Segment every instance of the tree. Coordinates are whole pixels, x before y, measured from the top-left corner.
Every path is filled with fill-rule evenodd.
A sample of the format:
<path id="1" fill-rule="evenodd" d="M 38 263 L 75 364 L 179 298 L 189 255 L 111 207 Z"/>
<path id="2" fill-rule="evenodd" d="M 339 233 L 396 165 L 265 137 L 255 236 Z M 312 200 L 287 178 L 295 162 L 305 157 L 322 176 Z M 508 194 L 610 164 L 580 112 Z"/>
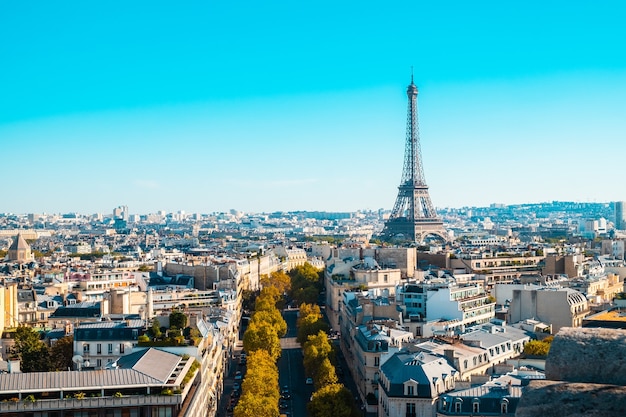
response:
<path id="1" fill-rule="evenodd" d="M 279 358 L 281 353 L 280 340 L 274 328 L 270 325 L 256 324 L 251 321 L 245 333 L 243 342 L 244 348 L 247 352 L 252 352 L 261 349 L 266 350 L 271 357 L 275 360 Z"/>
<path id="2" fill-rule="evenodd" d="M 10 352 L 19 358 L 21 362 L 20 367 L 23 372 L 46 372 L 50 370 L 50 364 L 49 351 L 47 346 L 44 342 L 40 340 L 40 336 L 38 332 L 29 327 L 23 326 L 19 326 L 16 330 L 14 337 L 15 344 Z"/>
<path id="3" fill-rule="evenodd" d="M 271 273 L 269 277 L 266 275 L 262 275 L 260 281 L 262 287 L 265 288 L 271 286 L 277 289 L 279 294 L 284 294 L 290 291 L 291 287 L 291 277 L 282 271 L 278 271 Z"/>
<path id="4" fill-rule="evenodd" d="M 317 371 L 320 367 L 324 359 L 330 358 L 333 351 L 333 349 L 328 340 L 327 334 L 321 330 L 318 334 L 309 336 L 307 342 L 305 342 L 303 350 L 304 354 L 304 363 L 305 369 L 308 375 L 316 375 Z"/>
<path id="5" fill-rule="evenodd" d="M 545 357 L 548 355 L 553 337 L 549 337 L 541 341 L 537 340 L 532 340 L 524 345 L 524 352 L 523 350 L 524 355 Z"/>
<path id="6" fill-rule="evenodd" d="M 359 413 L 355 405 L 351 392 L 341 384 L 331 384 L 323 387 L 313 393 L 312 398 L 307 407 L 312 417 L 358 417 Z"/>
<path id="7" fill-rule="evenodd" d="M 151 325 L 150 332 L 152 336 L 153 337 L 157 339 L 162 337 L 162 333 L 159 320 L 156 318 L 154 318 Z"/>
<path id="8" fill-rule="evenodd" d="M 311 335 L 317 335 L 320 331 L 326 333 L 329 327 L 326 322 L 313 315 L 309 315 L 302 318 L 301 319 L 299 327 L 298 326 L 297 341 L 300 343 L 304 343 L 308 340 Z"/>
<path id="9" fill-rule="evenodd" d="M 273 360 L 265 350 L 258 350 L 251 353 L 248 359 L 248 363 L 246 377 L 242 384 L 244 392 L 272 398 L 277 402 L 279 398 L 278 375 L 278 368 Z"/>
<path id="10" fill-rule="evenodd" d="M 264 325 L 271 325 L 275 329 L 277 334 L 279 338 L 283 337 L 287 331 L 287 324 L 278 310 L 274 308 L 275 309 L 269 310 L 265 310 L 257 311 L 252 317 L 251 323 L 255 321 L 255 324 Z"/>
<path id="11" fill-rule="evenodd" d="M 184 329 L 187 325 L 188 319 L 186 315 L 182 312 L 178 310 L 175 310 L 170 313 L 170 327 L 174 327 L 178 329 Z"/>
<path id="12" fill-rule="evenodd" d="M 319 289 L 315 286 L 310 285 L 304 287 L 298 288 L 292 291 L 292 297 L 297 300 L 303 303 L 316 303 L 319 296 Z"/>
<path id="13" fill-rule="evenodd" d="M 327 356 L 322 361 L 319 367 L 315 369 L 315 373 L 313 376 L 316 388 L 319 389 L 327 385 L 331 384 L 335 384 L 339 381 L 336 374 L 335 367 L 331 363 Z"/>
<path id="14" fill-rule="evenodd" d="M 321 311 L 319 306 L 315 304 L 311 303 L 302 303 L 299 307 L 299 316 L 297 320 L 297 326 L 300 326 L 301 321 L 306 317 L 311 315 L 317 318 L 317 319 L 321 319 L 322 317 Z"/>
<path id="15" fill-rule="evenodd" d="M 277 302 L 283 299 L 283 293 L 279 292 L 277 288 L 272 286 L 268 286 L 263 288 L 260 292 L 256 300 L 255 307 L 256 312 L 261 309 L 276 308 Z"/>
<path id="16" fill-rule="evenodd" d="M 50 352 L 50 371 L 63 371 L 72 368 L 73 362 L 72 363 L 73 351 L 73 336 L 66 336 L 59 339 L 53 344 L 49 350 Z"/>
<path id="17" fill-rule="evenodd" d="M 271 416 L 279 416 L 278 402 L 266 397 L 262 397 L 250 394 L 244 393 L 241 397 L 237 405 L 234 410 L 234 417 L 248 417 Z"/>

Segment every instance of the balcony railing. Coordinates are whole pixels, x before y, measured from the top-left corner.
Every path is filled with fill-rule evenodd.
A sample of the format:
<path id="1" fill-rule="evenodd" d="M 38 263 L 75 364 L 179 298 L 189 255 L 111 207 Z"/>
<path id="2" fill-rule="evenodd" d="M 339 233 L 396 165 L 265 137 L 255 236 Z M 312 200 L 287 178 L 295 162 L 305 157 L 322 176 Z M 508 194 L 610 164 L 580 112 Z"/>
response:
<path id="1" fill-rule="evenodd" d="M 116 408 L 134 406 L 180 405 L 182 402 L 182 395 L 177 394 L 173 395 L 139 395 L 119 397 L 89 397 L 82 399 L 71 398 L 65 399 L 39 399 L 33 402 L 23 401 L 6 401 L 0 402 L 0 413 L 11 412 L 44 411 L 66 410 L 92 408 Z"/>

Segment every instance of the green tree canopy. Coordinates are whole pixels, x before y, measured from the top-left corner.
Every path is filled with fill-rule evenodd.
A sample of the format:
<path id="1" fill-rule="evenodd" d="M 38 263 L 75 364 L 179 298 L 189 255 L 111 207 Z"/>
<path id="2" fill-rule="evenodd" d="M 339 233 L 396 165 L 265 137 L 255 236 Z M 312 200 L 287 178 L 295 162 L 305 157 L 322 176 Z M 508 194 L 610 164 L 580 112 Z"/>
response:
<path id="1" fill-rule="evenodd" d="M 335 384 L 339 381 L 336 374 L 335 367 L 331 363 L 328 357 L 326 357 L 321 362 L 320 366 L 315 369 L 315 374 L 313 375 L 315 386 L 318 389 L 327 385 L 331 384 Z"/>
<path id="2" fill-rule="evenodd" d="M 552 336 L 551 336 L 541 341 L 537 340 L 532 340 L 528 342 L 524 345 L 524 352 L 523 350 L 524 355 L 533 356 L 546 357 L 549 352 L 553 338 Z"/>
<path id="3" fill-rule="evenodd" d="M 301 318 L 299 326 L 297 330 L 297 341 L 300 343 L 304 343 L 310 338 L 308 337 L 316 335 L 320 332 L 326 333 L 330 326 L 324 321 L 317 317 L 313 315 L 309 315 Z"/>
<path id="4" fill-rule="evenodd" d="M 260 349 L 266 350 L 274 361 L 278 359 L 281 353 L 280 340 L 275 329 L 270 324 L 256 324 L 251 321 L 245 333 L 243 342 L 244 348 L 247 352 L 253 352 Z"/>
<path id="5" fill-rule="evenodd" d="M 276 309 L 276 305 L 279 300 L 282 300 L 282 293 L 279 293 L 277 288 L 270 286 L 271 287 L 266 287 L 261 290 L 259 295 L 256 299 L 255 306 L 255 311 Z"/>
<path id="6" fill-rule="evenodd" d="M 277 289 L 279 294 L 284 294 L 289 292 L 291 288 L 291 277 L 282 271 L 271 272 L 270 276 L 262 275 L 260 281 L 262 287 L 266 288 L 271 286 Z"/>
<path id="7" fill-rule="evenodd" d="M 278 402 L 268 397 L 263 397 L 252 394 L 248 394 L 244 392 L 234 410 L 234 417 L 253 417 L 266 416 L 270 417 L 279 415 Z"/>
<path id="8" fill-rule="evenodd" d="M 279 338 L 284 336 L 287 331 L 287 325 L 281 314 L 276 308 L 269 310 L 263 310 L 255 312 L 250 323 L 255 322 L 255 324 L 264 325 L 271 325 L 275 329 L 277 334 Z"/>
<path id="9" fill-rule="evenodd" d="M 66 336 L 59 339 L 53 344 L 49 350 L 50 352 L 50 370 L 57 371 L 64 371 L 72 368 L 73 364 L 72 360 L 73 354 L 73 336 Z"/>
<path id="10" fill-rule="evenodd" d="M 307 342 L 304 343 L 303 351 L 304 353 L 304 363 L 305 369 L 308 375 L 316 375 L 324 359 L 330 358 L 334 359 L 333 354 L 333 349 L 328 340 L 327 333 L 321 331 L 314 335 L 309 336 Z"/>
<path id="11" fill-rule="evenodd" d="M 170 327 L 174 327 L 178 329 L 184 329 L 187 325 L 188 320 L 187 316 L 181 311 L 179 310 L 175 310 L 170 313 Z"/>
<path id="12" fill-rule="evenodd" d="M 248 366 L 245 378 L 242 385 L 244 393 L 250 393 L 261 396 L 273 398 L 277 402 L 279 398 L 278 375 L 278 368 L 268 353 L 264 350 L 258 350 L 251 353 L 248 362 Z"/>
<path id="13" fill-rule="evenodd" d="M 307 407 L 312 417 L 358 417 L 359 413 L 355 405 L 351 392 L 341 384 L 330 384 L 321 388 L 313 393 L 311 401 Z"/>
<path id="14" fill-rule="evenodd" d="M 49 371 L 51 367 L 49 351 L 47 346 L 44 342 L 40 340 L 40 333 L 31 328 L 26 326 L 19 326 L 16 330 L 14 337 L 15 344 L 10 352 L 21 360 L 20 367 L 23 372 L 45 372 Z"/>

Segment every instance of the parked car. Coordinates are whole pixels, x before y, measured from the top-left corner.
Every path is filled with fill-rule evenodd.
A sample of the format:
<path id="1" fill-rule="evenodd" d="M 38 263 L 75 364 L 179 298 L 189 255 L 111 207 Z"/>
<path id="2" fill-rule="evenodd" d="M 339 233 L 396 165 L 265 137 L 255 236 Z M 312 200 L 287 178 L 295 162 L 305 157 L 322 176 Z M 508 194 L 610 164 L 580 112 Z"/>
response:
<path id="1" fill-rule="evenodd" d="M 312 385 L 313 383 L 313 379 L 311 377 L 307 377 L 306 380 L 306 384 L 308 385 Z"/>
<path id="2" fill-rule="evenodd" d="M 281 398 L 286 400 L 291 398 L 290 391 L 288 387 L 289 386 L 283 386 L 281 389 Z"/>

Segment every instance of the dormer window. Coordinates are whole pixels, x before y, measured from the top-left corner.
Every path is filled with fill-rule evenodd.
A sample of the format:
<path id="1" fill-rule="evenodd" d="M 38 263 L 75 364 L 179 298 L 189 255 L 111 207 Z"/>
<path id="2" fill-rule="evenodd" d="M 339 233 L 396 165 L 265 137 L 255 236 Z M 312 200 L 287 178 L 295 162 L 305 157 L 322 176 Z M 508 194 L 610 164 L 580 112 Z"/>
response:
<path id="1" fill-rule="evenodd" d="M 416 396 L 417 394 L 417 382 L 413 380 L 410 380 L 405 383 L 404 395 L 409 396 Z"/>
<path id="2" fill-rule="evenodd" d="M 462 407 L 462 399 L 458 398 L 457 398 L 454 403 L 454 412 L 457 413 L 461 413 Z"/>
<path id="3" fill-rule="evenodd" d="M 480 402 L 478 398 L 474 398 L 472 402 L 472 412 L 475 413 L 479 413 L 480 406 Z"/>
<path id="4" fill-rule="evenodd" d="M 505 397 L 501 402 L 501 414 L 507 414 L 508 412 L 508 401 Z"/>

